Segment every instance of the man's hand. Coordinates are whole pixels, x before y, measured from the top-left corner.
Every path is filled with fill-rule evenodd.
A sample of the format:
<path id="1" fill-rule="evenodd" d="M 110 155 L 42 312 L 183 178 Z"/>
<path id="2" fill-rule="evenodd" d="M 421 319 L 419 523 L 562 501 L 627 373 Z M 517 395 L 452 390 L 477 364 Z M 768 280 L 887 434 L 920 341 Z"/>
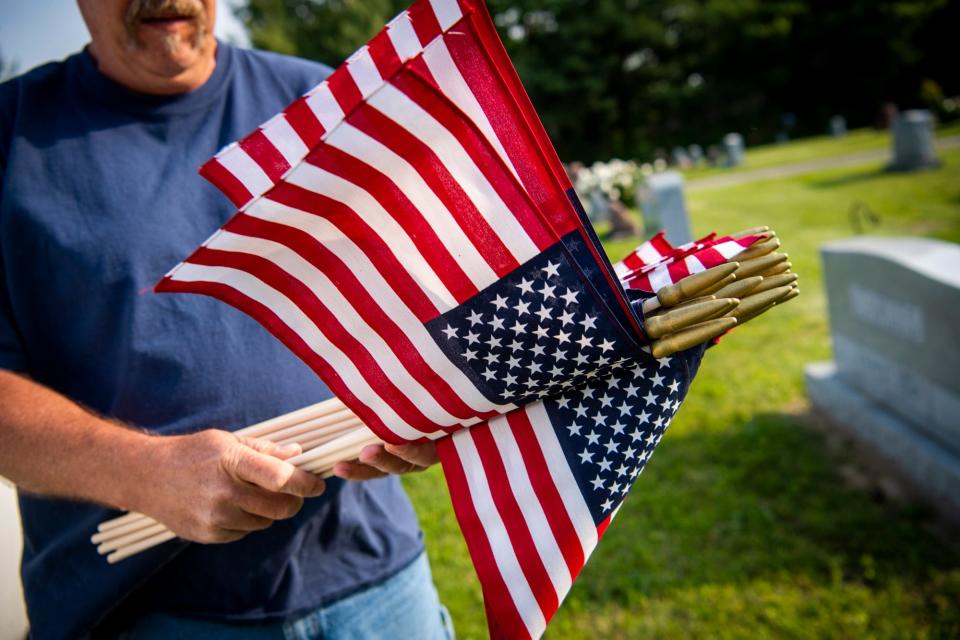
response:
<path id="1" fill-rule="evenodd" d="M 190 435 L 171 437 L 151 437 L 146 462 L 153 471 L 154 481 L 145 484 L 132 506 L 164 524 L 180 537 L 197 542 L 210 543 L 229 542 L 242 538 L 250 532 L 267 528 L 275 521 L 292 517 L 301 509 L 304 498 L 321 495 L 325 488 L 324 481 L 314 474 L 296 468 L 284 460 L 301 453 L 300 446 L 295 444 L 281 446 L 265 440 L 239 437 L 221 430 L 207 430 Z"/>
<path id="2" fill-rule="evenodd" d="M 386 444 L 382 445 L 370 445 L 361 450 L 357 462 L 340 462 L 333 469 L 334 475 L 349 480 L 365 480 L 382 477 L 391 474 L 402 474 L 422 471 L 438 462 L 435 442 L 430 442 L 401 445 Z"/>

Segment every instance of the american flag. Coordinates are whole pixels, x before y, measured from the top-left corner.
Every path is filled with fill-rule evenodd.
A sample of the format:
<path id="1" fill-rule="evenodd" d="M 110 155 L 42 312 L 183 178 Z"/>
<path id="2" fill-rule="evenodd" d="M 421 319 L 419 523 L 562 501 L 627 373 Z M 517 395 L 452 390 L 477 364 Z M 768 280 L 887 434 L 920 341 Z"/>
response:
<path id="1" fill-rule="evenodd" d="M 437 442 L 453 505 L 483 589 L 491 638 L 537 638 L 542 634 L 656 447 L 684 398 L 703 353 L 702 346 L 659 360 L 632 360 L 619 363 L 613 372 L 569 389 L 558 396 L 541 400 Z"/>
<path id="2" fill-rule="evenodd" d="M 491 353 L 500 360 L 482 362 L 472 357 L 469 337 L 453 338 L 443 330 L 467 317 L 488 318 L 494 304 L 516 304 L 508 282 L 537 281 L 547 296 L 574 296 L 580 312 L 595 317 L 597 338 L 628 354 L 638 349 L 639 326 L 568 194 L 566 177 L 524 94 L 482 3 L 450 0 L 420 1 L 398 17 L 319 86 L 243 140 L 218 154 L 200 170 L 240 207 L 240 212 L 157 285 L 157 291 L 196 292 L 215 296 L 254 316 L 315 370 L 333 391 L 383 439 L 396 442 L 439 437 L 548 393 L 559 378 L 533 375 L 514 385 L 489 373 L 511 359 L 507 342 Z M 603 355 L 560 369 L 575 379 L 606 365 Z M 541 283 L 544 268 L 556 284 Z"/>
<path id="3" fill-rule="evenodd" d="M 418 0 L 317 87 L 242 140 L 224 149 L 200 170 L 236 204 L 240 212 L 156 285 L 162 292 L 194 292 L 214 296 L 253 316 L 308 364 L 349 408 L 386 442 L 436 439 L 454 506 L 484 590 L 493 637 L 538 637 L 544 630 L 682 401 L 703 351 L 698 348 L 658 362 L 645 353 L 641 322 L 588 224 L 565 173 L 504 50 L 485 6 L 478 0 Z M 679 251 L 661 244 L 662 253 L 643 262 L 668 269 L 677 262 L 689 270 L 707 266 L 720 249 L 709 239 Z M 639 264 L 626 267 L 631 276 L 657 280 Z"/>

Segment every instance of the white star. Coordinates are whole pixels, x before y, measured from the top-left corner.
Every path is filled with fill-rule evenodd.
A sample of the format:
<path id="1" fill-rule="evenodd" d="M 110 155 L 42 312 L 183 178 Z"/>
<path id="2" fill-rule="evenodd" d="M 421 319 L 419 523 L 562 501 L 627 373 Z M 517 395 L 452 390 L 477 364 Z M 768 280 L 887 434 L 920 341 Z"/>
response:
<path id="1" fill-rule="evenodd" d="M 585 330 L 595 329 L 596 317 L 587 314 L 584 318 L 579 324 L 583 326 Z"/>
<path id="2" fill-rule="evenodd" d="M 608 460 L 607 458 L 603 458 L 599 465 L 601 472 L 609 471 L 612 465 L 612 461 Z"/>
<path id="3" fill-rule="evenodd" d="M 521 293 L 533 294 L 533 287 L 534 281 L 530 281 L 525 278 L 516 286 L 520 287 Z"/>
<path id="4" fill-rule="evenodd" d="M 452 326 L 448 324 L 446 329 L 442 331 L 446 335 L 448 339 L 453 339 L 458 337 L 456 329 Z"/>
<path id="5" fill-rule="evenodd" d="M 530 303 L 520 300 L 517 305 L 514 306 L 514 308 L 517 312 L 519 317 L 529 313 L 529 307 Z"/>
<path id="6" fill-rule="evenodd" d="M 628 466 L 627 468 L 624 464 L 621 464 L 616 470 L 618 477 L 627 474 L 628 470 Z"/>
<path id="7" fill-rule="evenodd" d="M 516 368 L 520 366 L 520 359 L 513 355 L 507 360 L 508 369 Z"/>
<path id="8" fill-rule="evenodd" d="M 636 454 L 636 450 L 631 446 L 624 451 L 624 456 L 628 459 L 632 459 Z"/>
<path id="9" fill-rule="evenodd" d="M 618 408 L 621 415 L 626 415 L 630 413 L 632 408 L 625 400 Z"/>
<path id="10" fill-rule="evenodd" d="M 521 350 L 523 347 L 523 343 L 516 339 L 515 339 L 510 343 L 509 348 L 515 351 L 517 350 Z"/>
<path id="11" fill-rule="evenodd" d="M 656 429 L 662 426 L 664 419 L 661 415 L 652 423 Z"/>
<path id="12" fill-rule="evenodd" d="M 471 324 L 471 327 L 477 324 L 482 322 L 482 315 L 475 310 L 471 312 L 471 313 L 468 319 Z"/>
<path id="13" fill-rule="evenodd" d="M 671 412 L 675 414 L 679 408 L 681 404 L 679 400 L 675 400 L 671 408 Z"/>
<path id="14" fill-rule="evenodd" d="M 568 359 L 566 353 L 559 347 L 557 347 L 552 355 L 553 355 L 554 359 L 558 360 L 563 360 Z"/>
<path id="15" fill-rule="evenodd" d="M 492 302 L 492 304 L 496 306 L 498 310 L 505 309 L 508 305 L 508 299 L 498 294 Z"/>
<path id="16" fill-rule="evenodd" d="M 529 366 L 529 370 L 531 374 L 536 373 L 540 373 L 542 372 L 541 368 L 542 366 L 541 364 L 536 362 L 532 362 Z"/>
<path id="17" fill-rule="evenodd" d="M 588 451 L 588 449 L 584 449 L 580 454 L 578 454 L 580 458 L 582 463 L 593 462 L 592 458 L 594 454 Z"/>
<path id="18" fill-rule="evenodd" d="M 631 382 L 624 390 L 627 397 L 635 397 L 637 392 L 641 388 L 636 386 Z"/>
<path id="19" fill-rule="evenodd" d="M 568 430 L 571 436 L 577 435 L 581 435 L 580 431 L 581 431 L 582 427 L 575 422 L 567 427 Z"/>
<path id="20" fill-rule="evenodd" d="M 581 353 L 575 357 L 577 364 L 582 365 L 586 364 L 589 360 L 589 358 L 588 357 Z"/>
<path id="21" fill-rule="evenodd" d="M 657 401 L 657 396 L 653 393 L 652 389 L 643 399 L 646 401 L 647 405 L 655 404 Z"/>
<path id="22" fill-rule="evenodd" d="M 555 296 L 554 291 L 557 286 L 549 285 L 545 282 L 543 286 L 539 292 L 545 299 L 554 298 Z"/>
<path id="23" fill-rule="evenodd" d="M 594 417 L 594 421 L 596 425 L 601 426 L 606 423 L 606 418 L 601 411 L 598 411 Z"/>
<path id="24" fill-rule="evenodd" d="M 546 338 L 548 335 L 548 329 L 542 325 L 537 327 L 534 332 L 538 338 Z"/>
<path id="25" fill-rule="evenodd" d="M 608 357 L 602 356 L 596 360 L 596 364 L 601 367 L 607 365 L 610 361 Z"/>
<path id="26" fill-rule="evenodd" d="M 565 311 L 559 318 L 562 324 L 562 326 L 566 326 L 568 324 L 572 324 L 573 320 L 573 313 L 569 312 L 570 311 Z"/>
<path id="27" fill-rule="evenodd" d="M 679 385 L 679 380 L 675 380 L 669 385 L 668 386 L 670 390 L 670 393 L 674 393 L 678 391 Z"/>
<path id="28" fill-rule="evenodd" d="M 638 363 L 631 371 L 636 379 L 644 376 L 644 368 Z"/>
<path id="29" fill-rule="evenodd" d="M 665 366 L 669 364 L 671 360 L 671 358 L 669 357 L 665 357 L 658 360 L 657 359 L 658 365 L 659 366 Z"/>
<path id="30" fill-rule="evenodd" d="M 501 338 L 492 336 L 486 341 L 490 346 L 492 348 L 497 348 L 501 347 Z"/>
<path id="31" fill-rule="evenodd" d="M 668 409 L 672 405 L 672 401 L 667 397 L 665 397 L 663 401 L 659 405 L 664 409 Z"/>
<path id="32" fill-rule="evenodd" d="M 618 421 L 614 423 L 611 427 L 615 435 L 621 435 L 624 430 L 626 426 L 618 420 Z"/>
<path id="33" fill-rule="evenodd" d="M 556 378 L 560 376 L 564 373 L 563 369 L 555 365 L 554 365 L 550 371 L 551 377 Z"/>
<path id="34" fill-rule="evenodd" d="M 531 351 L 534 357 L 544 355 L 545 351 L 545 347 L 536 343 L 531 349 Z M 537 329 L 538 337 L 546 337 L 546 329 L 543 329 L 543 334 L 539 334 L 540 328 Z"/>
<path id="35" fill-rule="evenodd" d="M 640 424 L 644 424 L 648 422 L 650 417 L 650 413 L 645 410 L 636 416 L 636 418 Z"/>
<path id="36" fill-rule="evenodd" d="M 588 441 L 588 446 L 593 445 L 598 443 L 600 437 L 601 436 L 594 431 L 591 431 L 586 437 Z"/>
<path id="37" fill-rule="evenodd" d="M 658 372 L 651 378 L 652 387 L 662 386 L 664 378 Z"/>
<path id="38" fill-rule="evenodd" d="M 612 453 L 616 451 L 618 447 L 616 443 L 612 438 L 611 440 L 607 442 L 605 446 L 607 450 L 608 453 Z"/>
<path id="39" fill-rule="evenodd" d="M 595 490 L 600 490 L 603 488 L 604 482 L 599 475 L 590 482 Z"/>
<path id="40" fill-rule="evenodd" d="M 520 334 L 526 331 L 526 323 L 520 323 L 517 319 L 511 329 L 515 333 Z"/>
<path id="41" fill-rule="evenodd" d="M 608 498 L 606 501 L 601 504 L 601 509 L 605 512 L 611 509 L 613 505 L 613 502 Z"/>
<path id="42" fill-rule="evenodd" d="M 546 267 L 542 268 L 542 269 L 546 274 L 547 277 L 555 276 L 554 277 L 558 276 L 559 264 L 551 262 L 549 262 Z"/>
<path id="43" fill-rule="evenodd" d="M 479 334 L 469 331 L 467 335 L 466 334 L 466 339 L 471 345 L 479 341 Z"/>
<path id="44" fill-rule="evenodd" d="M 584 335 L 576 341 L 582 348 L 587 348 L 592 346 L 592 339 Z"/>
<path id="45" fill-rule="evenodd" d="M 612 483 L 609 489 L 612 494 L 614 493 L 618 493 L 620 490 L 620 484 L 618 483 Z"/>
<path id="46" fill-rule="evenodd" d="M 631 432 L 630 436 L 633 442 L 635 442 L 642 439 L 643 432 L 638 428 L 636 428 Z"/>
<path id="47" fill-rule="evenodd" d="M 561 296 L 565 301 L 566 304 L 569 305 L 574 304 L 577 300 L 577 293 L 569 288 L 568 287 L 566 293 Z"/>
<path id="48" fill-rule="evenodd" d="M 509 375 L 504 376 L 504 381 L 507 386 L 512 386 L 516 385 L 517 377 L 511 374 L 507 374 Z"/>
<path id="49" fill-rule="evenodd" d="M 504 319 L 498 316 L 494 316 L 491 322 L 492 331 L 503 330 L 504 328 Z"/>
<path id="50" fill-rule="evenodd" d="M 604 339 L 601 344 L 600 347 L 604 353 L 605 352 L 608 351 L 613 348 L 614 345 L 615 344 L 607 339 Z"/>
<path id="51" fill-rule="evenodd" d="M 569 403 L 571 399 L 565 396 L 561 396 L 557 401 L 559 407 L 564 409 L 568 408 Z"/>
<path id="52" fill-rule="evenodd" d="M 591 386 L 587 386 L 583 388 L 582 394 L 584 398 L 593 399 L 595 393 L 595 389 Z"/>
<path id="53" fill-rule="evenodd" d="M 651 445 L 655 444 L 658 438 L 654 432 L 651 432 L 645 440 L 645 441 L 648 446 Z"/>
<path id="54" fill-rule="evenodd" d="M 487 380 L 489 380 L 493 379 L 497 377 L 495 372 L 490 368 L 488 367 L 483 373 L 483 377 Z"/>
<path id="55" fill-rule="evenodd" d="M 491 352 L 490 352 L 485 355 L 483 359 L 487 361 L 488 363 L 492 363 L 497 361 L 499 360 L 499 356 Z"/>
<path id="56" fill-rule="evenodd" d="M 582 417 L 586 415 L 587 411 L 587 407 L 582 403 L 581 403 L 573 410 L 577 413 L 577 417 Z"/>
<path id="57" fill-rule="evenodd" d="M 614 398 L 607 393 L 599 398 L 602 407 L 606 407 L 610 405 L 613 399 Z"/>
<path id="58" fill-rule="evenodd" d="M 553 337 L 557 340 L 562 344 L 570 341 L 570 334 L 561 330 Z"/>
<path id="59" fill-rule="evenodd" d="M 536 313 L 540 318 L 542 322 L 546 322 L 550 320 L 551 316 L 549 309 L 545 306 L 541 306 L 541 307 Z"/>
<path id="60" fill-rule="evenodd" d="M 471 361 L 477 358 L 477 353 L 475 350 L 469 349 L 464 353 L 464 357 L 469 361 Z"/>

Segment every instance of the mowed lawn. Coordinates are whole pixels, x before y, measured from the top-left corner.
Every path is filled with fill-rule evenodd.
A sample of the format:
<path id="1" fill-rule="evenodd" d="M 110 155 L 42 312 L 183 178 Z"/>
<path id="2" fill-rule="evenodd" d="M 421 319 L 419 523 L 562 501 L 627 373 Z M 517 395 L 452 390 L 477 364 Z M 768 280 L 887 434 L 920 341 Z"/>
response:
<path id="1" fill-rule="evenodd" d="M 960 548 L 935 535 L 931 514 L 917 505 L 888 503 L 845 484 L 838 471 L 848 456 L 827 448 L 822 432 L 811 429 L 802 376 L 803 364 L 831 357 L 818 247 L 824 242 L 852 235 L 849 213 L 854 203 L 871 210 L 879 222 L 870 233 L 923 235 L 960 242 L 960 151 L 942 152 L 943 168 L 912 174 L 887 174 L 876 164 L 692 193 L 687 199 L 696 233 L 729 232 L 765 223 L 775 227 L 800 279 L 801 297 L 734 332 L 709 352 L 684 406 L 549 629 L 550 638 L 960 638 Z M 438 588 L 453 615 L 460 638 L 482 638 L 486 633 L 480 590 L 452 512 L 439 468 L 405 480 L 420 515 Z M 620 242 L 607 246 L 612 259 L 619 258 L 632 244 Z"/>

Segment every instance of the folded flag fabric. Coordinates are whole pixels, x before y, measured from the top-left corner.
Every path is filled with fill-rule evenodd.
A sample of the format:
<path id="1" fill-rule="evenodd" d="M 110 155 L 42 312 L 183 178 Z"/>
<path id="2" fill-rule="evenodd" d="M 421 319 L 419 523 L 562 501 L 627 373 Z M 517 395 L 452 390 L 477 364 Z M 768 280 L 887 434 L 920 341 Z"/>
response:
<path id="1" fill-rule="evenodd" d="M 200 170 L 238 206 L 238 214 L 157 284 L 159 292 L 193 292 L 214 296 L 250 314 L 307 363 L 366 425 L 388 443 L 436 439 L 454 507 L 483 587 L 492 637 L 540 637 L 684 398 L 704 351 L 702 346 L 657 361 L 649 355 L 640 312 L 632 306 L 618 275 L 632 288 L 653 293 L 662 285 L 726 260 L 756 239 L 709 238 L 675 249 L 659 235 L 616 268 L 608 262 L 480 0 L 418 0 L 325 81 L 247 137 L 221 151 Z"/>

